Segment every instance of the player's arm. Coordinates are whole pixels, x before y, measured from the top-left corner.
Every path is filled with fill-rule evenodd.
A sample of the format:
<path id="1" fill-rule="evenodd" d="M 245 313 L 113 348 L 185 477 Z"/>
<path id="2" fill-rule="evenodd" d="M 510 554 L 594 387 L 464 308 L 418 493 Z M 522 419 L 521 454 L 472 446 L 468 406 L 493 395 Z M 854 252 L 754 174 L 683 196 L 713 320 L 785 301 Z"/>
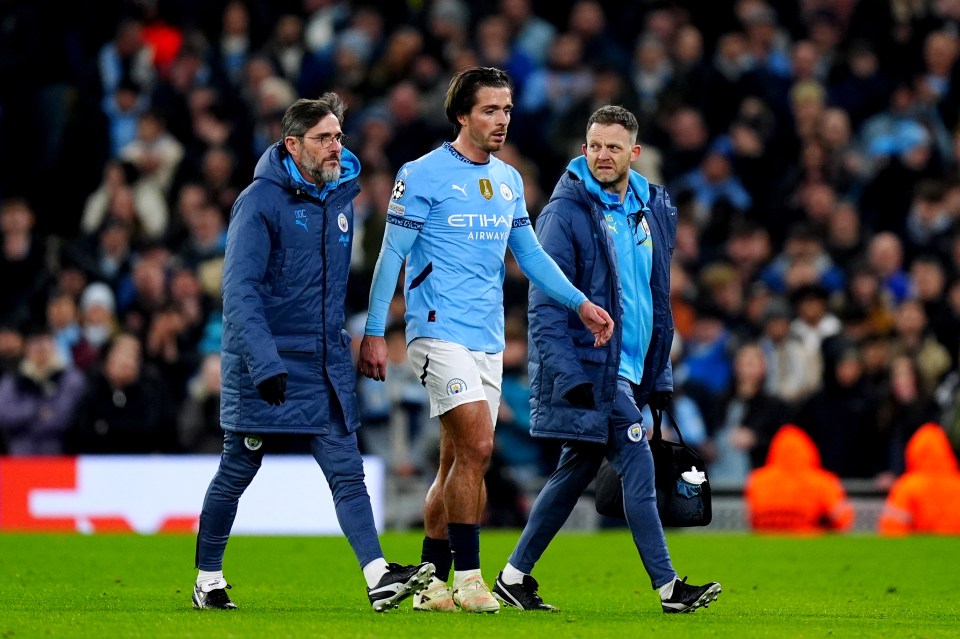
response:
<path id="1" fill-rule="evenodd" d="M 381 381 L 385 380 L 387 352 L 384 336 L 390 303 L 396 289 L 397 280 L 405 258 L 410 252 L 423 226 L 424 218 L 414 214 L 416 210 L 427 210 L 428 204 L 421 198 L 411 193 L 407 205 L 399 205 L 397 195 L 397 186 L 390 202 L 384 236 L 372 280 L 365 328 L 359 351 L 357 366 L 358 371 L 370 378 Z"/>
<path id="2" fill-rule="evenodd" d="M 614 321 L 605 310 L 589 301 L 584 294 L 573 286 L 567 276 L 550 255 L 544 250 L 532 228 L 528 216 L 515 218 L 508 243 L 521 269 L 528 279 L 554 299 L 568 308 L 577 312 L 581 320 L 591 331 L 595 337 L 595 346 L 603 346 L 613 334 Z"/>

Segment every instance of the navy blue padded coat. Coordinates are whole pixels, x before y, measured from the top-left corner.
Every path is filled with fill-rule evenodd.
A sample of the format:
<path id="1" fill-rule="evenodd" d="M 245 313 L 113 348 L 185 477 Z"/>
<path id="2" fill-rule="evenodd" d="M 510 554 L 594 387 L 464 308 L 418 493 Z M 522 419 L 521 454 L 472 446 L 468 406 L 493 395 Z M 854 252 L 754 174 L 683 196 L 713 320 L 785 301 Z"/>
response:
<path id="1" fill-rule="evenodd" d="M 593 347 L 594 337 L 575 313 L 556 302 L 531 284 L 528 312 L 529 322 L 529 374 L 531 386 L 531 436 L 605 443 L 615 394 L 619 367 L 623 308 L 620 278 L 613 241 L 600 204 L 590 196 L 584 182 L 568 170 L 558 182 L 549 201 L 536 221 L 536 231 L 542 245 L 577 288 L 584 292 L 591 301 L 607 310 L 616 324 L 613 336 L 604 347 Z M 675 243 L 677 214 L 663 186 L 651 184 L 647 220 L 657 247 L 666 247 L 670 250 L 655 250 L 651 276 L 654 315 L 651 341 L 645 359 L 639 394 L 644 396 L 652 390 L 673 390 L 670 354 L 674 331 L 669 295 L 670 281 L 670 262 Z M 573 387 L 586 382 L 592 382 L 597 408 L 587 409 L 573 406 L 562 397 Z"/>
<path id="2" fill-rule="evenodd" d="M 223 303 L 221 426 L 227 431 L 325 434 L 334 423 L 339 430 L 355 431 L 360 425 L 355 391 L 356 375 L 351 354 L 349 334 L 343 329 L 345 299 L 354 230 L 353 200 L 359 192 L 359 160 L 345 148 L 341 153 L 342 177 L 321 203 L 296 182 L 283 165 L 282 154 L 286 153 L 281 141 L 266 151 L 257 163 L 253 182 L 239 196 L 232 209 L 228 230 L 222 287 Z M 288 374 L 285 404 L 275 408 L 260 398 L 255 385 L 283 371 Z"/>

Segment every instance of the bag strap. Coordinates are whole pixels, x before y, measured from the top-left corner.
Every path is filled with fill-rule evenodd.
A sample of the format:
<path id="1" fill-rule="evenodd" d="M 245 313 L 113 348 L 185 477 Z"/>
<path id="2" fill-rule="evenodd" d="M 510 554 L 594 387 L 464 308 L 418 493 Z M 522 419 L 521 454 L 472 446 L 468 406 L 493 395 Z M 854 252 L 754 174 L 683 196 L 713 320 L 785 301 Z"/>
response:
<path id="1" fill-rule="evenodd" d="M 654 427 L 652 439 L 654 441 L 658 441 L 662 439 L 662 432 L 661 428 L 662 422 L 662 415 L 663 411 L 659 410 L 650 409 L 653 417 L 653 425 Z M 670 418 L 672 422 L 680 444 L 686 446 L 682 434 L 679 424 L 670 409 L 666 408 L 664 410 Z"/>

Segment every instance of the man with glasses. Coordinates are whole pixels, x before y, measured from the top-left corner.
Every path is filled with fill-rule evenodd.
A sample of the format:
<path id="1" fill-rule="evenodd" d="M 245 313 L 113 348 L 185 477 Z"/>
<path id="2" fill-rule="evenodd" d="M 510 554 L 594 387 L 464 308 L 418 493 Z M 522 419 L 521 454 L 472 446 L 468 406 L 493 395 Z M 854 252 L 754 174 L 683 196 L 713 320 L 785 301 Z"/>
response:
<path id="1" fill-rule="evenodd" d="M 561 459 L 534 504 L 525 529 L 504 570 L 498 576 L 492 593 L 505 604 L 525 610 L 557 610 L 539 597 L 537 581 L 529 574 L 573 509 L 583 491 L 595 477 L 604 457 L 608 458 L 622 481 L 627 522 L 653 588 L 658 589 L 663 612 L 690 612 L 716 599 L 721 589 L 717 582 L 695 587 L 677 578 L 668 552 L 656 505 L 653 461 L 639 409 L 646 402 L 653 409 L 665 409 L 674 390 L 670 354 L 674 331 L 670 300 L 670 263 L 676 236 L 677 212 L 663 186 L 650 183 L 629 166 L 640 156 L 637 119 L 620 106 L 604 106 L 589 118 L 581 156 L 571 161 L 538 219 L 536 233 L 541 243 L 577 288 L 612 312 L 615 328 L 613 337 L 599 354 L 591 334 L 581 328 L 568 311 L 533 284 L 529 301 L 531 406 L 531 433 L 535 436 L 563 440 Z"/>
<path id="2" fill-rule="evenodd" d="M 435 569 L 431 563 L 403 566 L 385 561 L 377 535 L 355 431 L 360 427 L 349 335 L 344 329 L 344 306 L 354 230 L 353 201 L 359 192 L 359 159 L 342 146 L 343 101 L 336 93 L 327 93 L 315 100 L 300 99 L 288 108 L 281 122 L 283 139 L 270 147 L 257 163 L 252 184 L 239 195 L 231 213 L 223 272 L 223 312 L 221 424 L 226 433 L 219 468 L 207 491 L 200 519 L 196 550 L 197 577 L 192 599 L 196 608 L 234 609 L 222 571 L 223 557 L 240 498 L 260 467 L 264 453 L 308 446 L 331 488 L 338 521 L 362 568 L 371 606 L 380 613 L 427 585 Z M 293 495 L 303 487 L 290 486 Z"/>

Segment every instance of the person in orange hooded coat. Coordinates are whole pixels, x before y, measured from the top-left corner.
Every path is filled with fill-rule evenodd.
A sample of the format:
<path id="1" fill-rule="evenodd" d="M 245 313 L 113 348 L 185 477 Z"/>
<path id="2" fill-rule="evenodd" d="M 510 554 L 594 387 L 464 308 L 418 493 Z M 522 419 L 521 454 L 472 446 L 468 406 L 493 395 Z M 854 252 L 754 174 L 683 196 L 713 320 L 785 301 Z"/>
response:
<path id="1" fill-rule="evenodd" d="M 745 491 L 750 526 L 754 531 L 769 532 L 807 533 L 849 529 L 853 523 L 854 513 L 839 478 L 833 473 L 821 468 L 819 452 L 810 436 L 796 425 L 788 424 L 780 428 L 772 440 L 765 466 L 752 471 L 748 478 Z"/>
<path id="2" fill-rule="evenodd" d="M 902 535 L 910 533 L 949 534 L 960 534 L 960 473 L 957 460 L 942 427 L 933 423 L 927 423 L 920 427 L 910 439 L 906 447 L 906 472 L 892 485 L 879 520 L 879 532 L 883 535 Z"/>

